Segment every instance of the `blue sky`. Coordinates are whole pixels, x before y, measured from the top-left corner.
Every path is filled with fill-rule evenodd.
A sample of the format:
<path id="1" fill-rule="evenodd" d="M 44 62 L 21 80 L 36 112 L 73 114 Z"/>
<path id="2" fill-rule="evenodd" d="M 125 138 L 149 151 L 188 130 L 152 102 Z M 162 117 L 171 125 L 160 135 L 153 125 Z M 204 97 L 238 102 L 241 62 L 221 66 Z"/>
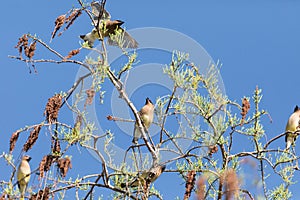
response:
<path id="1" fill-rule="evenodd" d="M 159 27 L 172 29 L 187 35 L 202 45 L 215 61 L 219 60 L 222 64 L 221 73 L 228 97 L 239 102 L 243 96 L 252 96 L 254 90 L 257 85 L 263 89 L 263 98 L 261 107 L 269 112 L 274 122 L 265 121 L 264 126 L 266 130 L 267 137 L 270 138 L 283 132 L 288 117 L 296 104 L 300 104 L 298 88 L 300 41 L 300 2 L 292 0 L 282 1 L 229 1 L 225 2 L 217 1 L 190 1 L 186 3 L 182 1 L 140 1 L 136 0 L 115 2 L 107 0 L 107 7 L 113 18 L 123 20 L 127 29 L 147 27 Z M 2 42 L 0 55 L 2 70 L 2 76 L 0 83 L 2 114 L 0 118 L 1 135 L 0 152 L 7 151 L 9 138 L 14 131 L 25 126 L 41 122 L 44 118 L 42 114 L 48 98 L 56 92 L 65 91 L 72 85 L 79 67 L 69 64 L 65 65 L 37 64 L 38 74 L 30 74 L 26 64 L 9 58 L 8 55 L 17 55 L 17 50 L 13 48 L 23 33 L 35 33 L 41 38 L 48 42 L 54 26 L 55 18 L 64 13 L 73 5 L 77 7 L 77 2 L 53 0 L 49 1 L 31 0 L 33 1 L 6 1 L 2 3 L 4 9 L 0 14 L 2 25 L 0 37 Z M 79 47 L 79 40 L 78 35 L 88 32 L 91 27 L 86 16 L 82 16 L 61 38 L 53 39 L 51 46 L 66 55 L 68 51 Z M 182 193 L 175 194 L 164 187 L 163 192 L 170 200 L 178 194 L 181 198 L 184 192 L 179 182 L 173 187 Z M 34 158 L 32 164 L 37 166 L 41 158 L 38 146 L 29 152 Z M 94 158 L 87 157 L 87 161 L 95 164 L 86 167 L 91 170 L 96 170 L 99 166 Z M 169 174 L 165 174 L 156 184 L 159 188 L 167 182 Z M 42 55 L 38 46 L 36 57 L 44 57 L 51 56 L 44 51 Z M 71 124 L 71 113 L 64 115 L 63 120 Z M 293 187 L 294 199 L 300 195 L 300 191 Z M 85 51 L 75 58 L 82 59 L 89 52 Z M 74 159 L 74 166 L 81 166 L 80 160 Z M 0 180 L 9 175 L 1 173 Z M 0 162 L 0 167 L 6 169 L 6 165 Z M 284 138 L 278 145 L 284 146 Z M 41 140 L 37 145 L 43 147 Z M 142 103 L 136 105 L 141 108 Z M 15 151 L 16 158 L 19 152 Z M 76 174 L 76 169 L 71 170 Z M 28 137 L 24 135 L 23 140 Z"/>

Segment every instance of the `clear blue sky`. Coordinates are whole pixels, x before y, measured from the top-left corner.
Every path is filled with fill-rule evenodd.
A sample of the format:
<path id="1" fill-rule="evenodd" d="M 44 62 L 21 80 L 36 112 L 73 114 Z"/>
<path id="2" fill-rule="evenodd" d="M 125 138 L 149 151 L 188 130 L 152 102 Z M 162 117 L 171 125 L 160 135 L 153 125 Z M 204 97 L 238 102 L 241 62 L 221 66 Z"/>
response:
<path id="1" fill-rule="evenodd" d="M 267 110 L 271 115 L 273 123 L 269 123 L 266 119 L 264 126 L 266 130 L 267 137 L 270 138 L 283 132 L 288 117 L 296 104 L 300 105 L 300 95 L 298 91 L 300 68 L 299 58 L 300 48 L 300 3 L 294 0 L 280 1 L 230 1 L 224 2 L 195 0 L 186 2 L 170 0 L 160 1 L 108 1 L 106 7 L 110 12 L 113 18 L 123 20 L 127 29 L 147 27 L 159 27 L 172 29 L 187 35 L 195 40 L 203 46 L 215 61 L 219 60 L 223 65 L 220 71 L 226 88 L 226 93 L 230 99 L 239 101 L 244 96 L 251 96 L 257 84 L 263 91 L 263 98 L 261 107 Z M 23 33 L 35 33 L 41 38 L 48 42 L 54 26 L 55 18 L 64 13 L 73 5 L 77 7 L 77 1 L 62 1 L 58 0 L 46 1 L 33 0 L 29 1 L 22 1 L 4 1 L 2 5 L 3 10 L 0 14 L 2 25 L 0 37 L 1 45 L 0 57 L 2 70 L 0 85 L 2 111 L 0 119 L 1 135 L 0 152 L 8 151 L 9 138 L 14 131 L 22 127 L 40 122 L 44 119 L 42 114 L 48 98 L 52 96 L 55 92 L 66 91 L 73 83 L 78 67 L 73 65 L 36 64 L 38 74 L 29 74 L 26 64 L 15 60 L 9 59 L 7 55 L 17 55 L 17 50 L 13 48 Z M 79 19 L 61 38 L 56 38 L 51 45 L 66 55 L 68 51 L 79 47 L 79 40 L 78 35 L 88 32 L 91 27 L 86 16 Z M 43 144 L 41 140 L 28 154 L 33 155 L 32 165 L 37 166 L 42 157 L 47 151 L 42 155 L 39 149 Z M 175 194 L 173 190 L 162 189 L 166 199 L 173 199 L 177 195 L 182 197 L 184 193 L 180 180 L 173 188 L 182 192 Z M 95 172 L 101 167 L 94 158 L 86 156 L 87 162 L 95 163 L 86 168 Z M 0 180 L 8 176 L 2 169 L 7 169 L 6 165 L 0 162 Z M 160 188 L 167 182 L 168 174 L 166 174 L 155 184 Z M 300 191 L 293 187 L 294 199 L 300 196 Z M 71 124 L 71 114 L 66 114 L 63 119 Z M 37 53 L 42 46 L 38 46 L 36 57 L 45 57 L 50 55 Z M 74 166 L 81 166 L 80 160 L 73 158 Z M 87 52 L 79 55 L 75 58 L 83 59 Z M 77 173 L 75 167 L 71 170 L 73 175 Z M 284 138 L 278 145 L 284 146 Z M 28 137 L 23 135 L 22 141 Z M 298 144 L 295 150 L 299 150 Z M 19 155 L 17 150 L 15 156 Z M 299 178 L 299 173 L 295 176 Z"/>

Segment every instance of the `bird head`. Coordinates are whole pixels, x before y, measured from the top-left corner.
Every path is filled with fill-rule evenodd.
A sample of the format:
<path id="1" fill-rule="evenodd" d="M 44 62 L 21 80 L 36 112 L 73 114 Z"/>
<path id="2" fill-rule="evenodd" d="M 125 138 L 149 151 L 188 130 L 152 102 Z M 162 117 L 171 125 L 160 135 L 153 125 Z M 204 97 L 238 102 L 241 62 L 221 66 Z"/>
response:
<path id="1" fill-rule="evenodd" d="M 166 165 L 161 165 L 161 170 L 163 173 L 166 168 Z"/>
<path id="2" fill-rule="evenodd" d="M 149 104 L 153 104 L 151 100 L 149 100 L 151 99 L 147 97 L 146 100 L 145 105 L 151 103 Z"/>
<path id="3" fill-rule="evenodd" d="M 298 111 L 299 110 L 300 110 L 297 104 L 294 109 L 294 112 Z"/>
<path id="4" fill-rule="evenodd" d="M 28 162 L 31 160 L 31 157 L 27 155 L 23 156 L 22 160 L 24 160 Z"/>
<path id="5" fill-rule="evenodd" d="M 115 23 L 120 26 L 125 23 L 124 22 L 124 21 L 119 20 L 115 20 Z"/>

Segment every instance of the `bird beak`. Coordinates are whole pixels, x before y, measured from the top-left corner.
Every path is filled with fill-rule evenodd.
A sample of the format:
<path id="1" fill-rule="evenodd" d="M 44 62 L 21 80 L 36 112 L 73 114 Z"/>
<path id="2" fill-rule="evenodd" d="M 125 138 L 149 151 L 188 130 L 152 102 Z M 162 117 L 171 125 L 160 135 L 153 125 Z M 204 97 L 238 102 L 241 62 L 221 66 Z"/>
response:
<path id="1" fill-rule="evenodd" d="M 85 35 L 80 35 L 79 37 L 82 39 L 86 38 L 85 37 Z"/>
<path id="2" fill-rule="evenodd" d="M 119 20 L 115 20 L 119 23 L 117 24 L 120 25 L 124 24 L 124 21 Z"/>
<path id="3" fill-rule="evenodd" d="M 27 161 L 29 162 L 32 158 L 29 156 L 28 155 Z"/>

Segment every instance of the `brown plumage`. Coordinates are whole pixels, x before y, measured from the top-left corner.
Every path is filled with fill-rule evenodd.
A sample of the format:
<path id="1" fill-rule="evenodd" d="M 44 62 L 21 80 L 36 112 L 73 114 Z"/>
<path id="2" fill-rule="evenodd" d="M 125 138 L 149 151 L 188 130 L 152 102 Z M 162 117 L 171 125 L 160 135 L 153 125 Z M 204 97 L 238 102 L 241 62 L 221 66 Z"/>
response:
<path id="1" fill-rule="evenodd" d="M 154 166 L 148 170 L 143 172 L 127 184 L 126 183 L 122 183 L 121 186 L 123 188 L 127 186 L 129 187 L 133 187 L 144 186 L 146 183 L 147 185 L 153 183 L 164 171 L 166 167 L 166 165 L 157 165 L 155 166 Z"/>
<path id="2" fill-rule="evenodd" d="M 154 106 L 152 102 L 149 98 L 146 98 L 146 100 L 145 104 L 139 112 L 140 113 L 138 113 L 140 117 L 142 122 L 146 129 L 149 129 L 150 126 L 153 121 L 154 113 Z M 138 142 L 138 140 L 141 136 L 141 133 L 139 128 L 137 122 L 135 124 L 133 138 L 132 142 L 135 144 L 139 143 Z"/>
<path id="3" fill-rule="evenodd" d="M 80 38 L 84 40 L 86 42 L 88 42 L 89 47 L 93 47 L 95 39 L 103 40 L 103 38 L 108 38 L 108 44 L 111 45 L 118 46 L 119 44 L 115 41 L 113 40 L 112 36 L 117 34 L 115 33 L 120 33 L 122 37 L 122 48 L 137 48 L 138 44 L 136 40 L 130 36 L 130 34 L 125 31 L 121 26 L 124 22 L 120 20 L 110 20 L 111 16 L 104 8 L 101 14 L 103 16 L 99 16 L 102 9 L 101 5 L 99 3 L 95 2 L 91 4 L 92 8 L 92 13 L 94 17 L 94 21 L 93 25 L 95 25 L 99 24 L 100 25 L 96 28 L 95 28 L 90 32 L 84 35 L 80 35 Z M 101 37 L 99 34 L 100 31 Z"/>

